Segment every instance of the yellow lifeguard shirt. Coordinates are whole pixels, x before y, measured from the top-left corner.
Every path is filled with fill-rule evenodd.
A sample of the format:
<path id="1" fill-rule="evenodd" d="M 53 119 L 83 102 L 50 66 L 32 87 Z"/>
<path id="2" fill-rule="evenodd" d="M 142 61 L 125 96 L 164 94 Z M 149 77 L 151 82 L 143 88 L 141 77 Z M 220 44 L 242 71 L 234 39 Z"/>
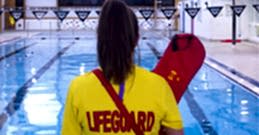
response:
<path id="1" fill-rule="evenodd" d="M 72 82 L 69 89 L 65 106 L 62 129 L 62 135 L 102 135 L 100 134 L 108 135 L 113 134 L 134 135 L 134 131 L 127 126 L 128 124 L 125 120 L 125 118 L 122 118 L 119 110 L 108 93 L 94 73 L 90 72 L 84 75 L 76 77 Z M 173 94 L 167 82 L 161 77 L 140 67 L 135 66 L 134 73 L 128 77 L 125 83 L 125 91 L 123 97 L 123 102 L 130 113 L 131 116 L 135 118 L 135 121 L 142 131 L 147 135 L 152 134 L 157 135 L 161 124 L 164 126 L 176 129 L 182 129 L 182 120 Z M 119 86 L 112 84 L 118 94 Z"/>

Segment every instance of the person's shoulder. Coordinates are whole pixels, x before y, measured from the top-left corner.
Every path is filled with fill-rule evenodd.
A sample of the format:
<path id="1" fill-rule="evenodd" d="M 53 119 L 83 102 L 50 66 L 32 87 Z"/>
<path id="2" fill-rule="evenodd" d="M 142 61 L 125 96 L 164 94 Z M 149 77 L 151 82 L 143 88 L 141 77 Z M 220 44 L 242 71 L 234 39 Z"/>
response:
<path id="1" fill-rule="evenodd" d="M 161 76 L 155 73 L 143 68 L 139 67 L 137 67 L 136 70 L 136 81 L 135 83 L 142 88 L 143 88 L 142 90 L 146 89 L 150 93 L 156 93 L 154 94 L 158 96 L 156 97 L 160 97 L 172 92 L 169 85 L 165 79 Z"/>
<path id="2" fill-rule="evenodd" d="M 95 79 L 96 81 L 94 73 L 90 71 L 88 72 L 87 72 L 81 75 L 77 76 L 72 80 L 72 84 L 76 84 L 85 85 L 94 81 Z"/>
<path id="3" fill-rule="evenodd" d="M 144 80 L 142 81 L 154 81 L 158 83 L 159 82 L 160 82 L 164 83 L 165 81 L 165 79 L 159 75 L 146 69 L 145 68 L 136 66 L 136 71 L 139 77 L 140 75 Z"/>

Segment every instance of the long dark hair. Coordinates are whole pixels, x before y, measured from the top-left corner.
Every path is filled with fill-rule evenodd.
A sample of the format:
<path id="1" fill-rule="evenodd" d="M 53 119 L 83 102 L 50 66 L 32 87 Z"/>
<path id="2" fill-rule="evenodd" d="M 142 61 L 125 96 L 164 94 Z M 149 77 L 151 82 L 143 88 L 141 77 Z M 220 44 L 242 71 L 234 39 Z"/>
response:
<path id="1" fill-rule="evenodd" d="M 139 31 L 138 20 L 136 14 L 135 15 L 134 11 L 129 8 L 129 10 L 132 22 L 133 26 L 133 28 L 135 36 L 135 40 L 136 44 L 137 44 L 139 37 Z"/>
<path id="2" fill-rule="evenodd" d="M 137 60 L 138 65 L 141 65 L 141 57 L 140 48 L 141 47 L 137 46 L 139 38 L 139 29 L 138 20 L 136 15 L 133 10 L 132 11 L 129 7 L 129 13 L 130 11 L 131 18 L 133 25 L 135 36 L 135 40 L 134 38 L 135 44 L 137 47 L 137 51 L 136 49 L 135 54 L 137 54 L 137 59 L 134 60 Z"/>
<path id="3" fill-rule="evenodd" d="M 133 56 L 134 48 L 136 43 L 135 38 L 135 33 L 132 22 L 130 13 L 127 5 L 123 1 L 119 0 L 107 0 L 104 4 L 100 15 L 99 22 L 97 30 L 97 51 L 99 64 L 103 71 L 106 78 L 110 81 L 114 81 L 114 83 L 119 84 L 125 81 L 128 75 L 132 72 L 134 63 L 132 56 Z"/>

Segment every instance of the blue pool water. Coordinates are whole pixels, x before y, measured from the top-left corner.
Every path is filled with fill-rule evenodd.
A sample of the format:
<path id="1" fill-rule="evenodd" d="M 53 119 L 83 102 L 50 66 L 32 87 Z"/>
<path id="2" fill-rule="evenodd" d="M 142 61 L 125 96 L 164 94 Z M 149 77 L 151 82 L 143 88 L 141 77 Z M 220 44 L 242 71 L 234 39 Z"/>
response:
<path id="1" fill-rule="evenodd" d="M 35 36 L 29 39 L 23 39 L 5 44 L 0 45 L 0 125 L 4 124 L 0 132 L 1 135 L 59 135 L 61 127 L 63 108 L 66 97 L 67 89 L 71 79 L 98 66 L 96 55 L 96 42 L 94 32 L 84 33 L 76 33 L 74 34 L 62 32 L 54 33 L 49 37 L 49 33 L 43 33 Z M 187 91 L 179 104 L 180 110 L 183 118 L 185 134 L 190 135 L 259 135 L 259 110 L 258 97 L 236 83 L 230 80 L 207 65 L 204 64 L 189 86 Z M 149 43 L 154 44 L 158 51 L 163 52 L 168 42 L 168 39 L 155 35 L 149 34 L 144 35 L 148 38 L 140 41 L 136 53 L 135 59 L 136 63 L 150 70 L 155 66 L 157 59 L 147 44 Z M 5 110 L 12 114 L 6 119 L 1 115 Z M 80 40 L 75 40 L 74 36 L 80 36 Z M 40 40 L 44 36 L 47 40 Z"/>

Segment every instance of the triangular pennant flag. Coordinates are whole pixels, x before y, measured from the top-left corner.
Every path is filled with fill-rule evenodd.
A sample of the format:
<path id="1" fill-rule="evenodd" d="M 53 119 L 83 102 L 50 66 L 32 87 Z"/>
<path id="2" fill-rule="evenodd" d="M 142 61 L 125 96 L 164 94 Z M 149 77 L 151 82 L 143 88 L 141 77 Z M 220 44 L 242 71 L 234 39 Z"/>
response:
<path id="1" fill-rule="evenodd" d="M 168 20 L 171 19 L 174 14 L 175 14 L 176 10 L 175 8 L 168 8 L 164 9 L 161 9 L 161 10 L 164 15 Z"/>
<path id="2" fill-rule="evenodd" d="M 257 5 L 253 5 L 253 6 L 259 14 L 259 4 L 255 4 Z"/>
<path id="3" fill-rule="evenodd" d="M 236 6 L 231 6 L 232 9 L 235 14 L 239 17 L 240 17 L 240 16 L 244 10 L 246 6 L 244 5 L 234 5 Z"/>
<path id="4" fill-rule="evenodd" d="M 151 17 L 154 11 L 153 9 L 140 9 L 139 11 L 143 17 L 146 21 Z"/>
<path id="5" fill-rule="evenodd" d="M 39 20 L 43 18 L 47 13 L 47 11 L 32 11 L 33 15 L 34 13 L 35 18 Z"/>
<path id="6" fill-rule="evenodd" d="M 185 10 L 189 15 L 192 19 L 194 19 L 198 13 L 200 9 L 201 8 L 185 8 Z"/>
<path id="7" fill-rule="evenodd" d="M 12 10 L 14 11 L 9 11 L 10 15 L 12 16 L 16 23 L 20 18 L 21 20 L 23 13 L 23 11 L 22 10 Z"/>
<path id="8" fill-rule="evenodd" d="M 216 6 L 212 7 L 209 7 L 207 8 L 213 16 L 213 17 L 217 17 L 223 8 L 222 6 Z"/>
<path id="9" fill-rule="evenodd" d="M 91 12 L 92 11 L 75 11 L 75 12 L 80 20 L 83 22 L 86 20 Z"/>
<path id="10" fill-rule="evenodd" d="M 61 22 L 66 18 L 69 13 L 69 11 L 54 11 L 54 12 Z"/>
<path id="11" fill-rule="evenodd" d="M 99 15 L 100 15 L 101 11 L 100 10 L 96 10 L 96 14 Z"/>

